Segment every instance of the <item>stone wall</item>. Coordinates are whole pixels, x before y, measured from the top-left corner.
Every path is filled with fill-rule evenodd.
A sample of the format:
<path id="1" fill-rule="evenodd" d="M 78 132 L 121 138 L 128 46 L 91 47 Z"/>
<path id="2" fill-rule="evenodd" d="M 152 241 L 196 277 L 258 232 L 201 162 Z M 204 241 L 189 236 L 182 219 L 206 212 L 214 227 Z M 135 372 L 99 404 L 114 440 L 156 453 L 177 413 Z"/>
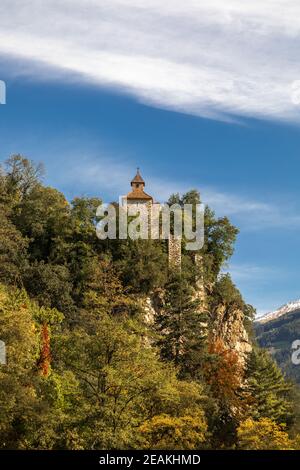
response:
<path id="1" fill-rule="evenodd" d="M 181 239 L 178 239 L 174 238 L 174 236 L 170 234 L 170 236 L 168 240 L 168 246 L 169 266 L 171 267 L 175 267 L 179 269 L 181 268 L 181 247 L 182 243 Z"/>

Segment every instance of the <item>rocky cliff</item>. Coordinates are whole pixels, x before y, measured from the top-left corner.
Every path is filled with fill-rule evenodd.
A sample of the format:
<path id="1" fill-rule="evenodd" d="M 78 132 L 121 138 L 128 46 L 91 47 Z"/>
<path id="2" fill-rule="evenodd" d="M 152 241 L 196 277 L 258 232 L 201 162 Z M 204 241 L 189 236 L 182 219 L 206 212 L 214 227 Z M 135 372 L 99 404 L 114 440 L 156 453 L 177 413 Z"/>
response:
<path id="1" fill-rule="evenodd" d="M 252 351 L 252 346 L 248 334 L 244 325 L 244 313 L 239 309 L 231 310 L 230 314 L 224 305 L 220 305 L 215 311 L 211 322 L 213 339 L 221 339 L 226 347 L 236 352 L 240 360 L 241 364 L 245 364 L 246 357 Z"/>
<path id="2" fill-rule="evenodd" d="M 216 308 L 214 313 L 211 317 L 210 326 L 210 335 L 213 341 L 217 339 L 221 339 L 226 347 L 236 352 L 241 364 L 244 366 L 248 354 L 251 352 L 252 348 L 251 341 L 244 325 L 244 314 L 240 309 L 230 310 L 230 314 L 224 305 L 221 305 Z M 150 296 L 143 299 L 142 303 L 145 316 L 145 322 L 149 325 L 153 324 L 155 320 L 155 317 L 163 306 L 163 290 L 158 290 Z M 203 299 L 203 288 L 199 293 L 195 292 L 196 296 L 200 296 L 203 301 L 203 305 L 205 310 L 209 309 Z"/>

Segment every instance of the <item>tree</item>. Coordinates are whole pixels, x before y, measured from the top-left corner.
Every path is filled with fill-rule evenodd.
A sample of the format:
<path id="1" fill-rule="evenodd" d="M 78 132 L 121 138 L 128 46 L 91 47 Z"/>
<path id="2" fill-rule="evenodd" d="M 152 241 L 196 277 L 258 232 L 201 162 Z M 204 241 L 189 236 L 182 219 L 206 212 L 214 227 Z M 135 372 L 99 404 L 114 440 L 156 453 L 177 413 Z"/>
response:
<path id="1" fill-rule="evenodd" d="M 118 242 L 114 240 L 110 241 L 110 250 L 116 265 L 120 273 L 121 279 L 125 285 L 131 288 L 132 292 L 144 294 L 148 294 L 158 287 L 163 287 L 167 278 L 167 265 L 168 267 L 167 255 L 161 242 L 154 240 L 133 240 L 129 239 Z M 116 245 L 117 251 L 113 250 Z M 116 260 L 116 254 L 118 257 Z"/>
<path id="2" fill-rule="evenodd" d="M 55 259 L 60 240 L 65 237 L 69 226 L 70 208 L 68 203 L 63 195 L 55 189 L 36 184 L 31 190 L 26 193 L 18 205 L 15 206 L 13 212 L 13 221 L 16 226 L 22 233 L 26 237 L 30 240 L 29 247 L 29 254 L 31 259 L 40 261 L 42 260 L 46 261 Z"/>
<path id="3" fill-rule="evenodd" d="M 36 261 L 27 266 L 23 273 L 23 280 L 24 286 L 29 294 L 42 306 L 55 308 L 69 315 L 75 308 L 74 302 L 71 295 L 72 293 L 72 283 L 70 274 L 68 269 L 66 266 L 47 263 L 43 261 L 39 262 Z"/>
<path id="4" fill-rule="evenodd" d="M 43 386 L 44 380 L 39 373 L 38 362 L 42 345 L 39 324 L 37 319 L 42 316 L 48 319 L 55 313 L 50 310 L 42 312 L 36 305 L 30 301 L 24 290 L 9 288 L 0 285 L 0 339 L 5 342 L 7 355 L 7 364 L 0 365 L 0 449 L 22 449 L 33 448 L 40 445 L 36 441 L 39 433 L 44 434 L 51 432 L 51 426 L 48 421 L 51 411 L 43 393 L 38 392 Z"/>
<path id="5" fill-rule="evenodd" d="M 126 316 L 133 316 L 141 311 L 138 301 L 135 295 L 129 292 L 129 288 L 124 288 L 120 276 L 109 255 L 104 255 L 100 256 L 95 256 L 91 261 L 89 265 L 89 270 L 87 274 L 82 305 L 82 312 L 85 311 L 87 317 L 94 316 L 100 317 L 103 314 L 109 314 L 115 316 L 119 315 Z"/>
<path id="6" fill-rule="evenodd" d="M 67 370 L 73 373 L 80 386 L 77 406 L 69 421 L 66 432 L 60 435 L 60 445 L 65 447 L 64 435 L 76 435 L 85 448 L 96 449 L 111 449 L 138 448 L 142 445 L 146 445 L 144 434 L 136 431 L 146 422 L 156 416 L 164 414 L 183 418 L 176 424 L 183 426 L 185 416 L 192 419 L 194 408 L 187 414 L 187 407 L 191 407 L 191 400 L 198 408 L 204 400 L 200 386 L 179 382 L 174 371 L 170 365 L 162 364 L 153 348 L 146 348 L 141 340 L 141 328 L 136 321 L 128 320 L 102 315 L 101 319 L 92 317 L 90 326 L 76 328 L 71 333 L 56 338 L 57 343 L 55 353 L 57 370 Z M 202 413 L 202 431 L 205 431 L 205 421 Z"/>
<path id="7" fill-rule="evenodd" d="M 6 160 L 5 165 L 5 171 L 7 186 L 9 193 L 14 197 L 16 202 L 20 202 L 39 182 L 44 173 L 44 166 L 40 163 L 36 165 L 34 162 L 19 154 L 15 154 Z"/>
<path id="8" fill-rule="evenodd" d="M 251 418 L 249 418 L 241 423 L 237 431 L 238 439 L 238 448 L 245 450 L 293 450 L 293 443 L 285 430 L 285 426 L 277 423 L 269 418 L 262 418 L 256 421 Z"/>
<path id="9" fill-rule="evenodd" d="M 215 401 L 217 408 L 211 417 L 210 424 L 213 437 L 213 442 L 216 447 L 225 446 L 231 447 L 234 443 L 236 439 L 236 429 L 239 423 L 247 414 L 252 401 L 250 394 L 243 389 L 244 377 L 244 368 L 237 353 L 225 346 L 224 342 L 219 338 L 210 342 L 208 346 L 208 352 L 204 366 L 204 378 L 209 388 L 210 393 Z"/>
<path id="10" fill-rule="evenodd" d="M 227 217 L 216 218 L 215 213 L 206 205 L 204 215 L 204 245 L 199 252 L 203 260 L 203 270 L 206 287 L 210 289 L 216 280 L 224 263 L 232 256 L 234 248 L 234 244 L 238 233 L 238 229 L 232 225 Z M 168 205 L 178 204 L 183 207 L 184 204 L 192 204 L 194 207 L 201 202 L 200 194 L 197 190 L 193 189 L 182 195 L 178 193 L 171 195 L 168 201 Z M 184 252 L 184 256 L 191 256 L 190 252 Z"/>
<path id="11" fill-rule="evenodd" d="M 165 288 L 164 304 L 160 312 L 156 318 L 156 327 L 161 336 L 158 342 L 161 352 L 162 358 L 173 361 L 175 365 L 179 367 L 181 375 L 195 377 L 200 367 L 203 356 L 207 330 L 207 323 L 206 314 L 202 311 L 200 301 L 188 280 L 181 272 L 174 271 L 170 276 Z"/>
<path id="12" fill-rule="evenodd" d="M 10 284 L 21 285 L 22 273 L 23 269 L 26 264 L 27 252 L 26 254 L 27 241 L 18 230 L 11 222 L 4 209 L 0 206 L 0 237 L 1 241 L 0 246 L 0 281 Z"/>
<path id="13" fill-rule="evenodd" d="M 0 281 L 11 284 L 21 285 L 22 270 L 25 264 L 26 266 L 27 251 L 27 239 L 23 237 L 21 232 L 15 227 L 11 220 L 12 208 L 13 206 L 12 199 L 9 194 L 7 188 L 7 183 L 4 175 L 0 173 L 0 241 Z"/>
<path id="14" fill-rule="evenodd" d="M 202 411 L 185 416 L 175 417 L 163 414 L 155 416 L 140 427 L 140 432 L 145 436 L 146 442 L 144 446 L 149 449 L 164 449 L 179 450 L 186 449 L 191 450 L 196 449 L 200 449 L 206 441 L 207 437 L 207 425 Z"/>
<path id="15" fill-rule="evenodd" d="M 232 256 L 234 249 L 234 243 L 238 233 L 238 229 L 232 225 L 227 217 L 216 218 L 214 213 L 210 208 L 206 207 L 204 220 L 205 234 L 204 238 L 205 242 L 202 250 L 204 262 L 204 268 L 206 281 L 208 284 L 215 281 L 224 263 Z"/>
<path id="16" fill-rule="evenodd" d="M 283 374 L 267 352 L 258 348 L 254 348 L 249 358 L 246 374 L 247 389 L 253 398 L 254 402 L 251 412 L 253 419 L 269 418 L 279 424 L 284 423 L 288 425 L 292 425 L 292 410 L 290 398 L 291 389 L 291 385 L 285 381 Z"/>
<path id="17" fill-rule="evenodd" d="M 201 254 L 202 266 L 194 262 L 197 257 L 185 250 L 183 238 L 181 271 L 171 269 L 168 265 L 166 240 L 98 240 L 96 236 L 96 209 L 101 202 L 98 198 L 76 198 L 70 203 L 62 193 L 41 183 L 41 167 L 18 154 L 9 159 L 4 170 L 0 170 L 0 283 L 0 339 L 6 343 L 8 363 L 0 365 L 0 449 L 127 449 L 138 448 L 197 449 L 206 447 L 275 448 L 299 448 L 298 427 L 293 425 L 290 386 L 270 357 L 255 347 L 245 370 L 238 354 L 229 347 L 231 341 L 226 335 L 232 321 L 250 329 L 254 310 L 245 303 L 229 275 L 220 275 L 220 270 L 232 253 L 237 230 L 226 218 L 217 218 L 208 207 L 205 212 L 206 238 Z M 200 201 L 199 191 L 191 190 L 185 194 L 171 196 L 169 203 L 197 205 Z M 147 295 L 158 302 L 154 325 L 147 326 L 143 309 Z M 203 277 L 206 295 L 205 306 L 197 288 Z"/>

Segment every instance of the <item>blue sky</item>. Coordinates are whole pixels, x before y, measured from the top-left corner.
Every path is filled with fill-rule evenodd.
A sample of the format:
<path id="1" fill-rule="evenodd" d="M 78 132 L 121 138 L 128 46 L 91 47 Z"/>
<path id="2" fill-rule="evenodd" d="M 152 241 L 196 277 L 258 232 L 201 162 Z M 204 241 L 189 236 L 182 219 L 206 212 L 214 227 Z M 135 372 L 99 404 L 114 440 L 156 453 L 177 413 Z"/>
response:
<path id="1" fill-rule="evenodd" d="M 70 199 L 76 195 L 97 195 L 108 201 L 126 192 L 131 178 L 139 165 L 147 184 L 146 190 L 159 200 L 164 201 L 170 193 L 198 187 L 204 200 L 220 215 L 227 215 L 240 229 L 235 253 L 227 268 L 248 302 L 253 304 L 261 314 L 293 299 L 300 298 L 298 269 L 300 258 L 298 243 L 300 230 L 299 183 L 300 159 L 300 113 L 297 90 L 300 68 L 296 60 L 300 34 L 299 7 L 295 1 L 287 1 L 284 16 L 280 1 L 270 0 L 262 7 L 257 0 L 242 8 L 239 2 L 198 2 L 187 0 L 183 11 L 182 2 L 170 2 L 119 0 L 98 2 L 94 0 L 63 2 L 46 0 L 42 8 L 39 2 L 29 1 L 31 9 L 20 6 L 23 2 L 3 0 L 0 7 L 0 77 L 7 85 L 7 104 L 0 106 L 0 161 L 5 160 L 11 153 L 21 153 L 36 161 L 44 161 L 46 168 L 46 183 L 63 191 Z"/>

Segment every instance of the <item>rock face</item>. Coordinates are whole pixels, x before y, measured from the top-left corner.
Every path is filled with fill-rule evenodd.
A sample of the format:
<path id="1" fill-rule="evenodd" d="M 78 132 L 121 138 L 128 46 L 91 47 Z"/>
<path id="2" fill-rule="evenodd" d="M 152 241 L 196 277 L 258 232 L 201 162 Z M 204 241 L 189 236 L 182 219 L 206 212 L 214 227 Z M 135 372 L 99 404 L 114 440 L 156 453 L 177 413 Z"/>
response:
<path id="1" fill-rule="evenodd" d="M 153 324 L 155 320 L 155 316 L 159 313 L 163 305 L 163 290 L 161 289 L 157 289 L 151 296 L 147 297 L 142 301 L 142 305 L 144 312 L 144 318 L 145 322 L 148 326 Z"/>
<path id="2" fill-rule="evenodd" d="M 217 308 L 213 319 L 212 320 L 212 339 L 221 339 L 226 347 L 236 352 L 240 361 L 241 365 L 245 365 L 247 355 L 251 352 L 252 348 L 247 331 L 246 330 L 243 321 L 244 315 L 242 311 L 238 309 L 233 311 L 231 310 L 229 315 L 225 306 L 222 305 Z"/>
<path id="3" fill-rule="evenodd" d="M 247 356 L 253 349 L 243 322 L 244 316 L 243 312 L 239 309 L 228 311 L 225 306 L 221 305 L 216 310 L 214 316 L 211 320 L 211 335 L 212 341 L 219 339 L 221 339 L 226 347 L 236 352 L 241 364 L 244 368 Z M 145 322 L 149 325 L 153 324 L 155 320 L 155 317 L 163 306 L 163 289 L 155 292 L 152 296 L 145 298 L 143 302 L 143 307 L 145 314 Z M 203 298 L 203 289 L 199 293 L 199 297 Z M 206 302 L 203 301 L 204 308 L 207 309 Z"/>
<path id="4" fill-rule="evenodd" d="M 144 316 L 144 320 L 147 325 L 152 325 L 154 322 L 155 317 L 156 313 L 155 308 L 154 310 L 153 302 L 151 297 L 146 297 L 143 303 Z"/>

